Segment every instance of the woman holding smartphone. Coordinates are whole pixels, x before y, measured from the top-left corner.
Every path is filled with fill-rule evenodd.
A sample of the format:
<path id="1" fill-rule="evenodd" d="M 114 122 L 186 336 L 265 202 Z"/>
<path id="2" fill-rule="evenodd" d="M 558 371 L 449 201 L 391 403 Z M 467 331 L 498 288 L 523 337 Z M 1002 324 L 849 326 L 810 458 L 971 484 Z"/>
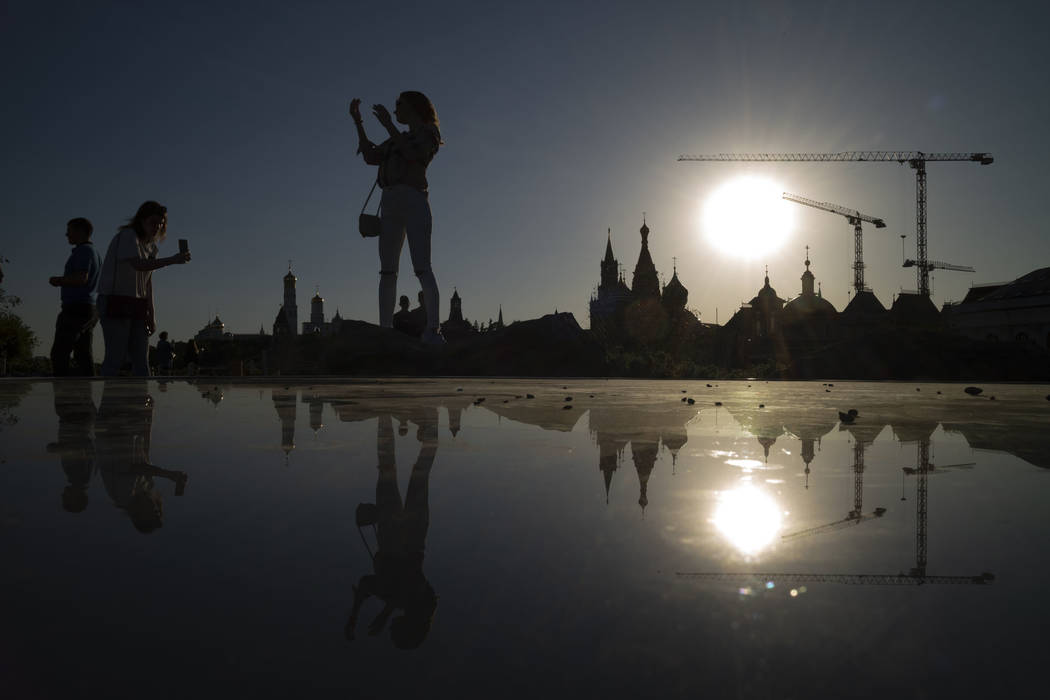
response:
<path id="1" fill-rule="evenodd" d="M 382 189 L 381 208 L 379 307 L 380 326 L 392 329 L 397 290 L 397 280 L 400 254 L 407 234 L 412 264 L 421 283 L 427 319 L 422 341 L 431 344 L 445 343 L 440 331 L 438 287 L 431 266 L 431 243 L 432 219 L 428 196 L 426 169 L 442 144 L 438 118 L 432 102 L 421 92 L 405 91 L 397 98 L 393 117 L 400 123 L 408 126 L 408 130 L 403 132 L 397 129 L 388 110 L 381 104 L 373 105 L 373 114 L 390 136 L 378 146 L 370 142 L 365 133 L 360 112 L 360 98 L 351 100 L 349 111 L 354 121 L 359 139 L 358 151 L 367 164 L 379 166 L 377 182 Z"/>
<path id="2" fill-rule="evenodd" d="M 153 271 L 169 265 L 187 263 L 191 255 L 185 251 L 166 258 L 157 258 L 158 246 L 166 235 L 167 208 L 154 201 L 147 201 L 140 206 L 135 215 L 118 232 L 109 245 L 101 270 L 98 289 L 99 299 L 98 306 L 105 344 L 105 356 L 101 370 L 102 376 L 117 376 L 125 361 L 130 359 L 134 376 L 149 376 L 148 357 L 148 339 L 156 329 L 156 324 L 152 278 Z"/>

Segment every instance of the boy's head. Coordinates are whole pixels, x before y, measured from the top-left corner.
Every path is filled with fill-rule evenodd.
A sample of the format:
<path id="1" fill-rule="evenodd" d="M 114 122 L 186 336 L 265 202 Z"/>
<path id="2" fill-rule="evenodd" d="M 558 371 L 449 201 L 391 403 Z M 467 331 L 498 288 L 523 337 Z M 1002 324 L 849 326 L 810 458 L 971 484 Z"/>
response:
<path id="1" fill-rule="evenodd" d="M 67 223 L 66 237 L 70 244 L 76 245 L 88 242 L 93 234 L 93 227 L 91 223 L 88 219 L 81 217 L 71 219 Z"/>

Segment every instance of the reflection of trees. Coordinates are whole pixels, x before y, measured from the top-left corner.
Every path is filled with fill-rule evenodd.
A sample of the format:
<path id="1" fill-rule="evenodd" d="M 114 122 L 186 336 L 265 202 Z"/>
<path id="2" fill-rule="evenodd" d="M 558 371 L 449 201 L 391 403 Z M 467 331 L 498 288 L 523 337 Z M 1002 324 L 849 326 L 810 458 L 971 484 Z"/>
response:
<path id="1" fill-rule="evenodd" d="M 18 422 L 18 418 L 14 411 L 24 397 L 31 391 L 32 385 L 27 382 L 5 382 L 0 384 L 0 433 L 6 427 L 13 426 Z"/>

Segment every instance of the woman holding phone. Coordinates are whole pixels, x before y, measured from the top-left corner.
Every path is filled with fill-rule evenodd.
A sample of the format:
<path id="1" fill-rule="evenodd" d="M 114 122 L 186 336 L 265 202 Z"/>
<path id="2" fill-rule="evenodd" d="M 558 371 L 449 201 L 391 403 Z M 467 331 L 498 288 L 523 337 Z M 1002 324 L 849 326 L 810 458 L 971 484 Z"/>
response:
<path id="1" fill-rule="evenodd" d="M 167 208 L 154 201 L 147 201 L 140 206 L 135 215 L 118 232 L 109 245 L 100 273 L 98 306 L 105 344 L 105 356 L 101 370 L 102 376 L 117 376 L 125 361 L 130 359 L 134 376 L 149 376 L 148 357 L 148 339 L 156 329 L 156 324 L 152 278 L 153 271 L 169 265 L 187 263 L 190 259 L 189 251 L 163 258 L 157 258 L 158 246 L 166 235 Z"/>
<path id="2" fill-rule="evenodd" d="M 393 116 L 399 123 L 409 126 L 407 131 L 398 131 L 388 110 L 381 104 L 373 105 L 373 114 L 390 136 L 378 146 L 370 142 L 365 133 L 360 112 L 360 99 L 352 98 L 349 110 L 355 124 L 359 140 L 358 150 L 367 164 L 379 166 L 377 181 L 382 190 L 381 207 L 379 310 L 380 326 L 392 329 L 397 290 L 397 280 L 400 254 L 407 234 L 412 264 L 421 283 L 427 319 L 422 341 L 431 344 L 443 344 L 439 316 L 439 291 L 431 265 L 431 245 L 432 217 L 428 197 L 426 169 L 442 144 L 438 118 L 432 102 L 421 92 L 405 91 L 397 98 Z"/>

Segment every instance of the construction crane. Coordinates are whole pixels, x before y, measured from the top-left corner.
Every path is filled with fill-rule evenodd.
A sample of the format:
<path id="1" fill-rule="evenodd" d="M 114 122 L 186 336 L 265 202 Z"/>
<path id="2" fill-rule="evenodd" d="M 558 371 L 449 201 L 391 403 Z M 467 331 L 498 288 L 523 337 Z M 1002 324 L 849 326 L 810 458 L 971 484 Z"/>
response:
<path id="1" fill-rule="evenodd" d="M 695 155 L 681 155 L 677 161 L 758 162 L 887 162 L 906 163 L 916 171 L 916 256 L 914 265 L 917 269 L 918 291 L 924 296 L 930 296 L 927 251 L 927 187 L 926 162 L 975 162 L 985 165 L 995 162 L 992 155 L 984 152 L 928 153 L 917 151 L 846 151 L 835 153 L 770 153 Z"/>
<path id="2" fill-rule="evenodd" d="M 781 198 L 800 204 L 844 216 L 854 228 L 854 287 L 857 292 L 865 290 L 862 235 L 862 222 L 872 223 L 878 228 L 885 228 L 886 224 L 881 218 L 873 217 L 845 207 L 827 202 L 820 202 L 789 193 L 783 192 Z"/>
<path id="3" fill-rule="evenodd" d="M 927 271 L 931 271 L 935 269 L 940 269 L 953 271 L 970 272 L 975 272 L 974 268 L 970 266 L 962 266 L 936 261 L 932 261 L 926 260 L 925 267 Z M 905 268 L 919 265 L 918 261 L 911 259 L 906 259 L 903 264 Z"/>

